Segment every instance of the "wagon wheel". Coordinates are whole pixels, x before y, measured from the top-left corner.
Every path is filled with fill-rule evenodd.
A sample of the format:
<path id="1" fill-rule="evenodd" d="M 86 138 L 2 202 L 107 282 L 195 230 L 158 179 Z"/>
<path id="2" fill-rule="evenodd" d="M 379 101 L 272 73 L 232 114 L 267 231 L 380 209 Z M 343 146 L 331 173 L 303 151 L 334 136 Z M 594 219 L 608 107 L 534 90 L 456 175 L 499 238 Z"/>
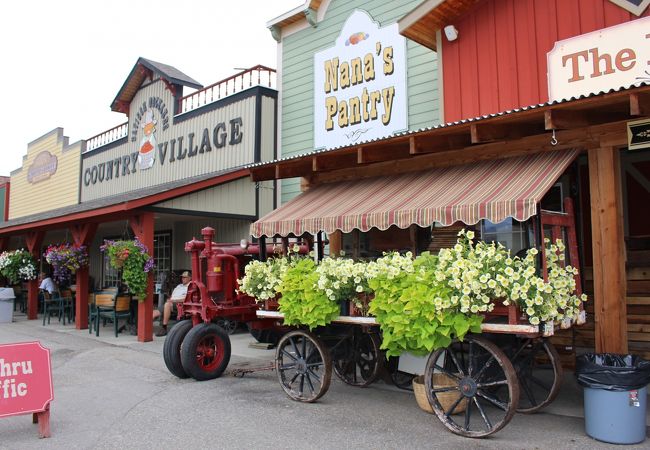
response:
<path id="1" fill-rule="evenodd" d="M 375 381 L 379 373 L 382 363 L 382 354 L 379 347 L 379 340 L 376 334 L 362 332 L 355 327 L 353 333 L 347 335 L 335 345 L 340 348 L 333 358 L 333 368 L 336 375 L 345 383 L 354 386 L 361 387 L 365 387 Z"/>
<path id="2" fill-rule="evenodd" d="M 279 381 L 282 387 L 289 397 L 296 401 L 313 402 L 326 393 L 330 385 L 332 366 L 329 353 L 319 338 L 307 331 L 297 330 L 284 335 L 280 340 L 276 349 L 276 358 L 275 363 Z"/>
<path id="3" fill-rule="evenodd" d="M 229 337 L 223 329 L 215 324 L 209 323 L 201 323 L 190 330 L 183 341 L 181 348 L 181 360 L 183 368 L 187 374 L 199 381 L 207 380 L 216 378 L 220 376 L 228 365 L 231 353 L 231 346 Z"/>
<path id="4" fill-rule="evenodd" d="M 164 341 L 163 352 L 163 358 L 166 366 L 172 374 L 179 378 L 188 378 L 188 375 L 183 368 L 181 360 L 181 347 L 184 339 L 192 327 L 192 320 L 182 320 L 172 327 Z"/>
<path id="5" fill-rule="evenodd" d="M 517 412 L 524 413 L 534 413 L 551 403 L 556 397 L 560 389 L 563 373 L 559 355 L 553 345 L 546 339 L 523 339 L 518 342 L 517 350 L 511 360 L 516 371 L 521 392 Z"/>
<path id="6" fill-rule="evenodd" d="M 425 370 L 425 383 L 428 399 L 434 411 L 443 424 L 454 433 L 462 436 L 478 438 L 487 436 L 501 429 L 511 420 L 519 401 L 519 389 L 513 365 L 496 345 L 483 338 L 475 336 L 466 336 L 465 342 L 454 342 L 447 348 L 437 350 L 429 356 Z"/>
<path id="7" fill-rule="evenodd" d="M 224 329 L 229 335 L 233 334 L 236 330 L 238 325 L 238 322 L 234 320 L 226 318 L 221 318 L 217 319 L 216 324 Z"/>

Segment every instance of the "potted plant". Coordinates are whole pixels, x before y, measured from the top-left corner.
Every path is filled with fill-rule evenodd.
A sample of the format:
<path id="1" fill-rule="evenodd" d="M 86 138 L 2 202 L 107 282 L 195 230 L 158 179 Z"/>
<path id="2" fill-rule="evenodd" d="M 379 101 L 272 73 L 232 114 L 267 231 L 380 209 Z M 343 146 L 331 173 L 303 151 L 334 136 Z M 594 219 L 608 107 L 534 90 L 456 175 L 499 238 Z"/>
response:
<path id="1" fill-rule="evenodd" d="M 53 268 L 53 277 L 56 282 L 60 284 L 69 283 L 77 270 L 88 265 L 88 254 L 86 246 L 75 246 L 67 243 L 55 244 L 48 246 L 44 254 L 46 260 Z"/>
<path id="2" fill-rule="evenodd" d="M 19 250 L 7 251 L 0 253 L 0 273 L 13 285 L 17 284 L 22 281 L 29 281 L 37 278 L 36 262 L 31 254 L 27 251 L 23 249 L 19 249 Z"/>
<path id="3" fill-rule="evenodd" d="M 141 301 L 145 300 L 147 285 L 147 274 L 154 268 L 154 262 L 145 245 L 136 238 L 135 240 L 104 240 L 104 244 L 99 248 L 105 255 L 112 267 L 122 270 L 122 280 L 128 287 L 129 291 Z"/>

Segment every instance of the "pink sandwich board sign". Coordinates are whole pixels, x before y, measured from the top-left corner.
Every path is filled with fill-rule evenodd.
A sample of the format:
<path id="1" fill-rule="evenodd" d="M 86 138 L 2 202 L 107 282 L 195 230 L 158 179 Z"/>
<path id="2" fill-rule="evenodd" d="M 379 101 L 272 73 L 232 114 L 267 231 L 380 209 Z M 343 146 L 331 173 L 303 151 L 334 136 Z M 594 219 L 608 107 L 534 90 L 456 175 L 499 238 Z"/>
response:
<path id="1" fill-rule="evenodd" d="M 22 343 L 0 344 L 0 418 L 9 416 L 33 413 L 33 422 L 39 424 L 39 434 L 41 438 L 50 436 L 49 414 L 50 410 L 50 403 L 53 399 L 52 375 L 49 349 L 42 347 L 40 342 L 26 342 Z"/>

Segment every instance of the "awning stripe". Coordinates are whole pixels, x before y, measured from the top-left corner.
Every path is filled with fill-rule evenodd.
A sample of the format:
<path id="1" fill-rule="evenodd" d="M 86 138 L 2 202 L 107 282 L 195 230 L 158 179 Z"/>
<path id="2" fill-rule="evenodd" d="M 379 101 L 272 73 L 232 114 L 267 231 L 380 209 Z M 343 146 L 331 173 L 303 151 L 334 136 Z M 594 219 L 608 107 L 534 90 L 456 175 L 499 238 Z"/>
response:
<path id="1" fill-rule="evenodd" d="M 547 152 L 524 156 L 403 174 L 318 185 L 303 193 L 251 225 L 251 233 L 254 237 L 310 233 L 341 231 L 348 233 L 354 229 L 366 231 L 374 227 L 384 230 L 393 225 L 404 228 L 414 224 L 427 227 L 436 221 L 447 226 L 459 221 L 473 225 L 483 218 L 498 223 L 510 216 L 522 222 L 537 213 L 537 204 L 577 155 L 577 150 Z"/>

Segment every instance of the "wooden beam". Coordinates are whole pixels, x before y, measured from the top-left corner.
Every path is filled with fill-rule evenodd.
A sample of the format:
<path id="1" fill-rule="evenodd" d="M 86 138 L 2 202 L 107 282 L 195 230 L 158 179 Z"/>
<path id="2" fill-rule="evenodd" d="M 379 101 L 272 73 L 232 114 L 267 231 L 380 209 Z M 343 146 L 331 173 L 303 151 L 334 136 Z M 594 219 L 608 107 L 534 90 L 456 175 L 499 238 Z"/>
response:
<path id="1" fill-rule="evenodd" d="M 88 298 L 90 289 L 89 282 L 89 268 L 86 266 L 76 270 L 75 314 L 75 328 L 79 330 L 88 329 Z M 86 223 L 82 224 L 74 225 L 70 227 L 73 240 L 76 246 L 90 246 L 98 227 L 98 223 Z"/>
<path id="2" fill-rule="evenodd" d="M 632 93 L 629 95 L 630 111 L 630 116 L 646 116 L 650 115 L 650 97 L 648 94 L 640 93 Z"/>
<path id="3" fill-rule="evenodd" d="M 467 133 L 463 132 L 456 134 L 432 135 L 425 135 L 427 134 L 412 136 L 410 137 L 409 144 L 410 154 L 415 155 L 460 149 L 469 146 L 471 143 L 471 139 L 468 126 Z"/>
<path id="4" fill-rule="evenodd" d="M 38 280 L 32 280 L 28 282 L 27 315 L 29 320 L 34 320 L 38 318 Z M 36 260 L 39 260 L 41 256 L 41 248 L 45 233 L 44 231 L 34 231 L 26 233 L 25 237 L 26 243 L 28 250 Z"/>
<path id="5" fill-rule="evenodd" d="M 576 128 L 588 126 L 590 123 L 585 113 L 577 111 L 559 110 L 546 110 L 544 114 L 545 130 L 560 130 Z"/>
<path id="6" fill-rule="evenodd" d="M 405 143 L 394 144 L 396 145 L 384 146 L 380 146 L 370 147 L 366 146 L 360 147 L 357 151 L 357 164 L 367 164 L 385 161 L 391 161 L 397 159 L 408 158 L 410 154 L 410 146 Z"/>
<path id="7" fill-rule="evenodd" d="M 628 353 L 626 314 L 626 289 L 623 227 L 619 153 L 614 146 L 588 150 L 592 233 L 595 325 L 595 340 L 596 352 Z"/>
<path id="8" fill-rule="evenodd" d="M 148 342 L 153 340 L 153 322 L 152 318 L 153 312 L 153 271 L 149 271 L 147 281 L 146 299 L 139 299 L 138 304 L 138 316 L 137 325 L 138 341 L 143 342 Z M 132 216 L 129 220 L 129 223 L 138 240 L 147 247 L 149 255 L 153 257 L 154 231 L 154 225 L 155 221 L 153 213 L 149 212 L 143 212 Z"/>
<path id="9" fill-rule="evenodd" d="M 346 149 L 343 151 L 331 152 L 315 155 L 312 157 L 311 172 L 319 172 L 337 170 L 349 167 L 354 167 L 357 163 L 357 151 L 354 149 Z"/>
<path id="10" fill-rule="evenodd" d="M 336 172 L 320 173 L 315 175 L 314 184 L 326 182 L 343 181 L 384 175 L 388 173 L 396 174 L 471 163 L 486 160 L 520 156 L 541 151 L 553 151 L 572 148 L 589 148 L 598 146 L 598 138 L 616 136 L 622 133 L 626 133 L 626 121 L 578 129 L 561 131 L 556 133 L 557 145 L 553 146 L 550 141 L 550 135 L 546 134 L 505 141 L 474 145 L 461 149 L 416 155 L 408 159 L 381 162 L 367 166 L 345 169 Z"/>
<path id="11" fill-rule="evenodd" d="M 519 123 L 501 124 L 491 123 L 472 123 L 470 127 L 471 144 L 477 144 L 497 141 L 500 140 L 507 140 L 541 134 L 544 130 L 541 123 Z"/>

